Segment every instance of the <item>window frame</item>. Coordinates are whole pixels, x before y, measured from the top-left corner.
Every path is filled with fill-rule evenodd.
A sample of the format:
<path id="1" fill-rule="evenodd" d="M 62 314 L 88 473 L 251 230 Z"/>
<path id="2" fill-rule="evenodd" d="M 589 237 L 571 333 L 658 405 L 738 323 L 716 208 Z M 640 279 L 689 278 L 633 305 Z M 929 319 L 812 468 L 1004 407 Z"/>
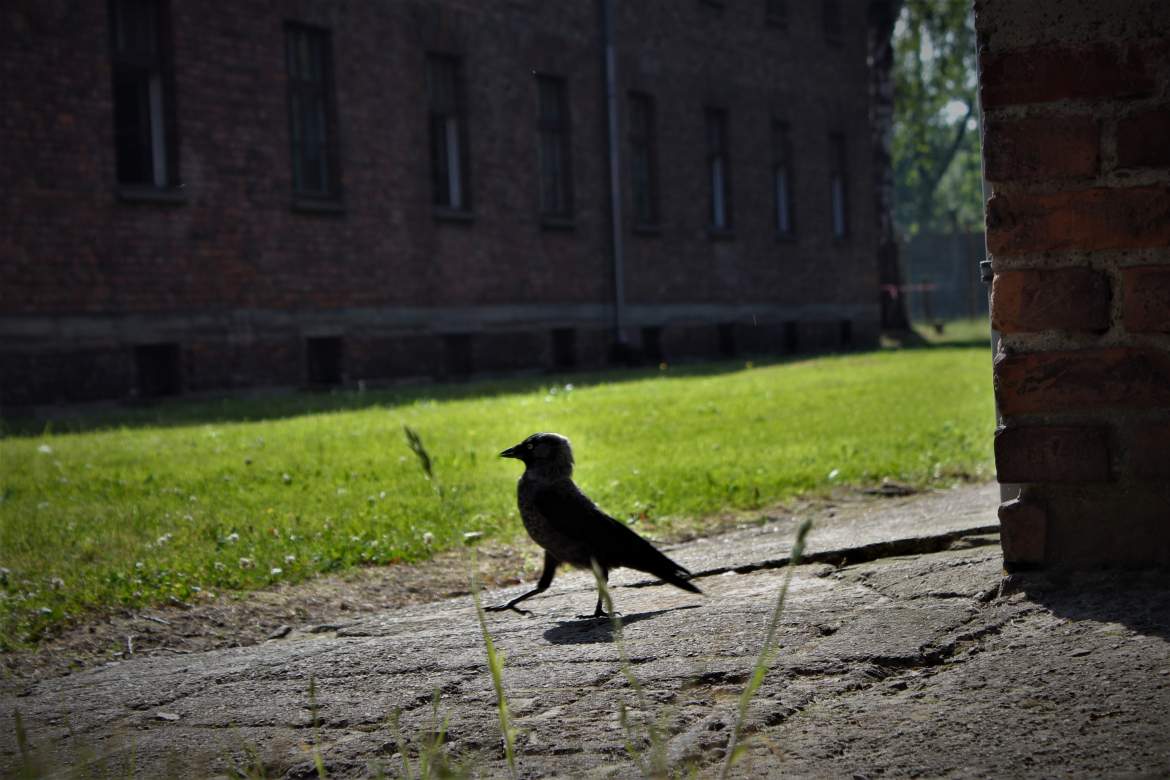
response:
<path id="1" fill-rule="evenodd" d="M 771 172 L 771 181 L 773 196 L 773 223 L 778 239 L 790 240 L 796 238 L 795 197 L 795 182 L 791 136 L 791 124 L 784 119 L 774 117 L 771 122 L 772 159 Z M 783 173 L 784 190 L 782 198 L 780 173 Z"/>
<path id="2" fill-rule="evenodd" d="M 843 11 L 841 0 L 822 0 L 822 25 L 824 37 L 827 43 L 833 46 L 841 46 L 843 43 L 845 27 Z"/>
<path id="3" fill-rule="evenodd" d="M 766 25 L 782 29 L 787 29 L 789 24 L 789 12 L 787 0 L 764 0 L 764 15 Z"/>
<path id="4" fill-rule="evenodd" d="M 543 223 L 547 225 L 571 225 L 575 212 L 572 156 L 572 140 L 570 106 L 567 80 L 561 76 L 545 73 L 536 73 L 538 158 L 538 210 Z M 550 149 L 555 149 L 557 164 L 554 176 L 553 203 L 549 198 L 549 159 L 545 156 Z M 555 99 L 556 112 L 545 112 L 549 106 L 546 102 L 546 88 L 551 89 Z"/>
<path id="5" fill-rule="evenodd" d="M 629 120 L 627 124 L 627 135 L 630 151 L 631 204 L 633 211 L 634 229 L 655 230 L 661 225 L 661 204 L 660 200 L 657 139 L 657 109 L 654 97 L 644 91 L 631 90 L 628 95 Z M 640 196 L 638 185 L 640 160 L 645 162 L 645 184 L 644 201 Z M 640 115 L 643 121 L 640 126 L 636 119 Z M 645 211 L 641 210 L 644 202 Z"/>
<path id="6" fill-rule="evenodd" d="M 833 131 L 828 134 L 830 226 L 833 239 L 837 241 L 845 241 L 850 238 L 851 232 L 849 214 L 850 199 L 849 193 L 848 158 L 847 138 L 843 132 Z"/>
<path id="7" fill-rule="evenodd" d="M 708 183 L 708 231 L 715 236 L 726 236 L 732 234 L 734 229 L 732 186 L 729 134 L 729 112 L 725 108 L 707 105 L 704 109 L 704 127 L 706 150 L 706 171 Z"/>
<path id="8" fill-rule="evenodd" d="M 289 142 L 291 157 L 291 187 L 295 207 L 303 207 L 311 210 L 320 205 L 326 206 L 339 204 L 342 198 L 342 185 L 332 39 L 332 31 L 324 27 L 287 20 L 284 25 L 285 37 L 285 67 L 289 121 Z M 297 111 L 306 95 L 319 105 L 319 118 L 323 137 L 319 144 L 321 189 L 313 189 L 305 185 L 303 167 L 308 160 L 301 156 L 305 150 L 304 131 L 298 120 L 303 121 L 305 115 Z M 319 43 L 319 62 L 320 78 L 318 82 L 298 77 L 294 67 L 294 37 L 302 35 Z M 298 128 L 302 139 L 298 143 Z"/>
<path id="9" fill-rule="evenodd" d="M 112 109 L 116 184 L 124 196 L 141 193 L 142 199 L 168 201 L 173 193 L 181 187 L 178 128 L 173 53 L 173 32 L 169 0 L 108 0 L 108 18 L 110 29 L 111 99 Z M 126 169 L 132 165 L 121 139 L 125 132 L 125 102 L 118 99 L 125 85 L 132 77 L 139 82 L 139 112 L 146 114 L 144 126 L 138 128 L 139 158 L 136 165 L 147 175 L 136 177 L 126 175 Z M 154 13 L 149 25 L 151 38 L 147 49 L 134 49 L 123 46 L 119 39 L 124 31 L 123 19 L 131 15 L 126 7 L 132 3 L 138 5 L 134 12 L 148 6 Z M 144 113 L 141 106 L 142 100 L 148 105 Z M 144 83 L 145 95 L 140 91 Z"/>
<path id="10" fill-rule="evenodd" d="M 446 52 L 432 51 L 426 54 L 426 83 L 428 107 L 428 129 L 431 165 L 432 205 L 439 214 L 469 215 L 473 207 L 470 185 L 470 155 L 463 57 Z M 441 90 L 436 89 L 436 81 L 440 68 L 447 69 L 450 82 L 446 85 L 449 95 L 443 95 Z M 455 144 L 455 152 L 451 152 L 452 139 Z"/>

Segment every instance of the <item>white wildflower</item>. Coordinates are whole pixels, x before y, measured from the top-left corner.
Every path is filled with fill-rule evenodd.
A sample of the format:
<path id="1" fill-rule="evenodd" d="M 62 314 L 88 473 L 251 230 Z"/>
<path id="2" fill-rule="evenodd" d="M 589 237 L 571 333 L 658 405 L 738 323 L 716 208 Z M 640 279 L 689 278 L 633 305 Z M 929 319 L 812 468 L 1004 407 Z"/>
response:
<path id="1" fill-rule="evenodd" d="M 239 534 L 235 532 L 232 532 L 225 537 L 225 541 L 229 543 L 235 543 L 239 541 Z"/>
<path id="2" fill-rule="evenodd" d="M 42 454 L 48 455 L 53 453 L 52 447 L 47 444 L 42 444 L 36 449 Z"/>
<path id="3" fill-rule="evenodd" d="M 433 533 L 428 531 L 423 533 L 422 540 L 425 545 L 430 546 L 434 543 L 434 537 Z"/>
<path id="4" fill-rule="evenodd" d="M 290 554 L 285 556 L 284 559 L 285 564 L 291 564 L 295 563 L 296 559 L 295 555 Z"/>
<path id="5" fill-rule="evenodd" d="M 242 557 L 239 560 L 239 567 L 242 569 L 249 569 L 254 567 L 254 562 L 250 558 Z"/>
<path id="6" fill-rule="evenodd" d="M 274 577 L 280 576 L 283 572 L 282 568 L 278 567 L 273 567 L 270 571 L 270 575 Z"/>

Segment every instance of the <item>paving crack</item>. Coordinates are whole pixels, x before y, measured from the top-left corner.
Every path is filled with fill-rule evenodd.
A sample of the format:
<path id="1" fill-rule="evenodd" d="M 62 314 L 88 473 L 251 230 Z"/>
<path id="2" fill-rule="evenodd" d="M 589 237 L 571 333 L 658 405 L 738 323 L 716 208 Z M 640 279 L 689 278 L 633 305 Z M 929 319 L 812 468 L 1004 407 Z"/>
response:
<path id="1" fill-rule="evenodd" d="M 962 541 L 971 546 L 979 546 L 998 543 L 997 540 L 984 540 L 984 538 L 999 534 L 999 528 L 997 524 L 970 528 L 923 537 L 915 537 L 882 541 L 851 547 L 809 552 L 802 556 L 800 565 L 826 563 L 839 567 L 869 562 L 885 558 L 927 554 L 941 552 L 951 548 L 957 542 Z M 782 556 L 754 563 L 735 566 L 713 567 L 692 573 L 693 580 L 729 573 L 746 574 L 758 571 L 787 567 L 791 561 L 791 556 Z M 632 588 L 650 587 L 662 584 L 657 580 L 646 580 L 628 584 Z"/>

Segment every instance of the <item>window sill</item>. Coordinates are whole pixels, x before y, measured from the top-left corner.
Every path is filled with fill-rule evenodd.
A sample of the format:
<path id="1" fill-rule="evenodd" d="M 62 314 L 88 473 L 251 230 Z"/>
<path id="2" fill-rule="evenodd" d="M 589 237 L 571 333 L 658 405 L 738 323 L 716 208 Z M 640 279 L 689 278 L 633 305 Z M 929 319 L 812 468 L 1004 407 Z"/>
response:
<path id="1" fill-rule="evenodd" d="M 345 204 L 339 199 L 294 195 L 291 205 L 291 210 L 295 212 L 335 214 L 345 214 Z"/>
<path id="2" fill-rule="evenodd" d="M 542 230 L 558 231 L 572 231 L 576 229 L 575 221 L 572 217 L 554 216 L 541 216 L 540 221 L 540 226 Z"/>
<path id="3" fill-rule="evenodd" d="M 184 205 L 188 203 L 188 196 L 186 190 L 181 187 L 162 188 L 146 185 L 119 185 L 116 190 L 118 200 L 129 203 L 148 203 L 162 205 Z"/>
<path id="4" fill-rule="evenodd" d="M 632 228 L 632 233 L 639 236 L 656 237 L 661 236 L 662 232 L 661 226 L 656 224 L 635 224 Z"/>
<path id="5" fill-rule="evenodd" d="M 469 210 L 438 206 L 433 207 L 433 216 L 436 221 L 468 224 L 474 222 L 476 218 L 475 213 Z"/>
<path id="6" fill-rule="evenodd" d="M 735 236 L 734 230 L 730 228 L 721 228 L 710 226 L 707 229 L 708 238 L 713 241 L 727 241 L 734 240 Z"/>

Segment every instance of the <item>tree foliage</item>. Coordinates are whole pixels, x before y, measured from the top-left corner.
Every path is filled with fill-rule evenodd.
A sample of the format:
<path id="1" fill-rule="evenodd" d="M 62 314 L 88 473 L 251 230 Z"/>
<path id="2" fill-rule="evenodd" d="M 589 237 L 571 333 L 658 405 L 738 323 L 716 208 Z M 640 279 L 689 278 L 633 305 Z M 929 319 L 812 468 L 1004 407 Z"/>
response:
<path id="1" fill-rule="evenodd" d="M 905 0 L 894 33 L 895 109 L 893 143 L 893 160 L 895 180 L 895 217 L 899 232 L 908 237 L 921 231 L 978 230 L 983 225 L 974 30 L 969 0 Z"/>

